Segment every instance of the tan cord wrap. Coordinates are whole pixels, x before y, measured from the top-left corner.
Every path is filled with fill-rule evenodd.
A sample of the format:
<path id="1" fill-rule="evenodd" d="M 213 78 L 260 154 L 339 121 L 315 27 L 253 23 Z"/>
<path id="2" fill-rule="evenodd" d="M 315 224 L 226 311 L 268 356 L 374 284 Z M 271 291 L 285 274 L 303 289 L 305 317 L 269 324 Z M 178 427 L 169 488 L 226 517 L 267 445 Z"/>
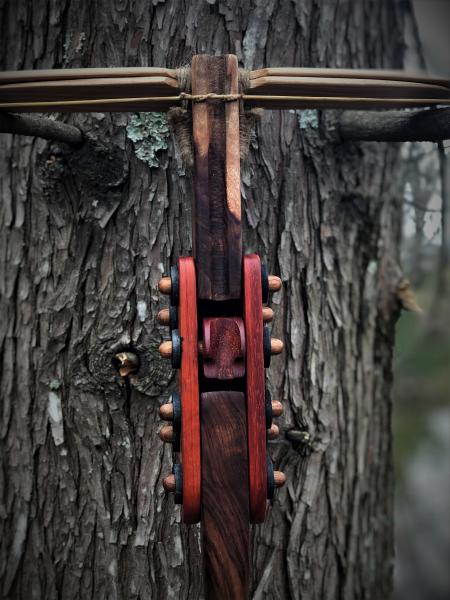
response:
<path id="1" fill-rule="evenodd" d="M 188 65 L 179 68 L 175 71 L 180 90 L 183 92 L 190 93 L 191 91 L 191 67 Z"/>
<path id="2" fill-rule="evenodd" d="M 382 108 L 397 106 L 405 108 L 409 107 L 450 105 L 450 98 L 381 98 L 375 97 L 299 96 L 290 96 L 254 95 L 238 94 L 240 100 L 252 102 L 263 101 L 277 101 L 282 102 L 287 101 L 308 103 L 315 102 L 314 108 L 321 110 L 321 102 L 333 103 L 333 108 L 343 108 L 356 103 Z M 159 96 L 153 97 L 146 97 L 87 99 L 29 102 L 0 102 L 0 109 L 12 110 L 28 108 L 54 108 L 55 112 L 66 107 L 93 106 L 102 105 L 103 112 L 107 112 L 110 108 L 104 108 L 105 104 L 112 106 L 122 103 L 149 103 L 160 104 L 175 103 L 180 101 L 184 98 L 180 95 L 163 97 Z M 288 105 L 284 108 L 293 108 Z M 124 109 L 122 112 L 131 112 Z M 266 108 L 263 104 L 260 108 Z M 268 106 L 270 110 L 274 106 Z"/>
<path id="3" fill-rule="evenodd" d="M 187 168 L 193 168 L 194 154 L 192 130 L 192 116 L 191 111 L 181 107 L 173 107 L 167 112 L 168 122 L 177 147 L 183 162 Z"/>
<path id="4" fill-rule="evenodd" d="M 216 94 L 212 93 L 199 95 L 192 95 L 191 78 L 191 66 L 183 66 L 176 70 L 176 77 L 181 91 L 179 97 L 182 103 L 182 107 L 172 107 L 167 114 L 169 123 L 177 148 L 186 167 L 192 168 L 194 163 L 194 151 L 192 135 L 192 115 L 188 105 L 189 100 L 196 103 L 207 102 L 230 102 L 243 100 L 245 91 L 250 87 L 250 71 L 246 69 L 239 69 L 239 94 Z M 259 113 L 258 109 L 244 110 L 241 103 L 239 122 L 240 151 L 241 161 L 247 157 L 250 145 L 251 133 L 255 126 Z"/>
<path id="5" fill-rule="evenodd" d="M 230 102 L 239 100 L 243 98 L 244 94 L 220 94 L 210 93 L 206 94 L 194 95 L 185 92 L 181 92 L 179 96 L 181 100 L 189 100 L 193 102 L 198 103 L 212 101 L 217 101 Z"/>

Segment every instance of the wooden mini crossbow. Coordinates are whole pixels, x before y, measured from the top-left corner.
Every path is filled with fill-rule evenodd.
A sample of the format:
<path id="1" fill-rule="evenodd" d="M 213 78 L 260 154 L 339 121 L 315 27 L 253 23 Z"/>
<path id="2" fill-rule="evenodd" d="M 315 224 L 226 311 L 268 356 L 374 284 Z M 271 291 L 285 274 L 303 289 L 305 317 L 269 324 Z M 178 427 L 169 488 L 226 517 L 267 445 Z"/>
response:
<path id="1" fill-rule="evenodd" d="M 256 254 L 242 254 L 240 178 L 240 122 L 245 108 L 258 107 L 269 109 L 306 108 L 399 108 L 450 105 L 450 84 L 447 80 L 420 75 L 408 75 L 400 71 L 367 71 L 289 68 L 268 68 L 240 74 L 235 55 L 214 56 L 196 55 L 182 83 L 179 71 L 161 68 L 86 69 L 10 72 L 0 74 L 0 110 L 12 112 L 93 111 L 166 111 L 180 105 L 190 111 L 194 166 L 193 257 L 181 257 L 159 284 L 160 292 L 170 295 L 170 308 L 159 312 L 159 321 L 170 328 L 172 340 L 161 343 L 160 354 L 171 359 L 173 368 L 179 369 L 178 390 L 160 410 L 161 418 L 172 423 L 161 430 L 160 437 L 174 446 L 173 473 L 164 479 L 164 488 L 175 495 L 175 502 L 182 505 L 182 518 L 185 524 L 201 523 L 205 572 L 205 596 L 209 599 L 247 599 L 250 577 L 250 524 L 264 522 L 268 501 L 285 481 L 284 474 L 274 470 L 265 441 L 277 435 L 278 429 L 271 421 L 282 413 L 282 406 L 265 390 L 265 371 L 273 355 L 283 351 L 282 341 L 271 338 L 267 324 L 274 316 L 268 305 L 270 293 L 281 289 L 281 279 L 270 275 Z"/>

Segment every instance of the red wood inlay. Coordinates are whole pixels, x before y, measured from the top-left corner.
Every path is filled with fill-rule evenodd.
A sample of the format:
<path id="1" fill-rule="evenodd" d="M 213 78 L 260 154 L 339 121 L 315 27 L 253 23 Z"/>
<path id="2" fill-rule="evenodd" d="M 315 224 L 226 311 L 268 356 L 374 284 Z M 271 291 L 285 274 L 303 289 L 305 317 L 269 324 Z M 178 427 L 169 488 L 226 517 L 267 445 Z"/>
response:
<path id="1" fill-rule="evenodd" d="M 183 257 L 178 260 L 179 276 L 179 329 L 182 342 L 181 367 L 179 375 L 179 384 L 182 410 L 181 449 L 183 476 L 183 502 L 182 506 L 183 522 L 188 523 L 197 523 L 200 519 L 201 480 L 199 387 L 198 376 L 198 336 L 196 290 L 196 277 L 194 259 L 190 257 Z"/>
<path id="2" fill-rule="evenodd" d="M 261 523 L 265 520 L 267 497 L 266 435 L 264 366 L 261 268 L 260 258 L 254 254 L 244 256 L 243 265 L 244 311 L 244 319 L 246 335 L 246 380 L 248 447 L 249 472 L 250 518 L 252 523 Z"/>
<path id="3" fill-rule="evenodd" d="M 223 380 L 242 378 L 245 373 L 245 332 L 243 320 L 238 317 L 230 317 L 226 318 L 218 317 L 213 318 L 205 318 L 203 321 L 203 372 L 205 377 Z"/>

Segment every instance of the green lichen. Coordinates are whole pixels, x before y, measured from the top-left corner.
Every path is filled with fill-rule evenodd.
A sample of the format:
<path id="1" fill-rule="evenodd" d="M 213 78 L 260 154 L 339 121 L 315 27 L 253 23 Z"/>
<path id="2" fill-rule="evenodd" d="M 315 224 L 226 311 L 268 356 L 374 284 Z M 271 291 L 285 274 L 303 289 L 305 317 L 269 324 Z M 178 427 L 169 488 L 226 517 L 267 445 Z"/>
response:
<path id="1" fill-rule="evenodd" d="M 169 129 L 166 114 L 155 112 L 141 113 L 133 115 L 126 129 L 128 138 L 133 141 L 135 149 L 136 156 L 150 167 L 159 167 L 159 160 L 157 156 L 158 151 L 167 149 L 168 145 Z"/>
<path id="2" fill-rule="evenodd" d="M 315 129 L 319 128 L 318 111 L 314 109 L 307 109 L 303 110 L 296 110 L 297 117 L 300 129 L 306 129 L 309 127 Z"/>
<path id="3" fill-rule="evenodd" d="M 53 379 L 49 384 L 49 389 L 54 390 L 58 390 L 61 386 L 62 385 L 61 381 L 57 379 Z"/>

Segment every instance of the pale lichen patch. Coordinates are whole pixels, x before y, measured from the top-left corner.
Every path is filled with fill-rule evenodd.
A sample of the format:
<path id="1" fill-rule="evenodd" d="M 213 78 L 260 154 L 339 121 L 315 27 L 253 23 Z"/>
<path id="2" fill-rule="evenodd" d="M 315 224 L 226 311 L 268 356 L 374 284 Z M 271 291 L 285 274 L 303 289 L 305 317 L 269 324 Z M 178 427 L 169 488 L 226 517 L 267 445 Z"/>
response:
<path id="1" fill-rule="evenodd" d="M 296 111 L 298 122 L 300 129 L 304 130 L 308 128 L 317 129 L 319 126 L 318 111 L 314 109 L 306 109 L 304 110 L 298 110 Z"/>
<path id="2" fill-rule="evenodd" d="M 144 322 L 146 318 L 147 314 L 147 305 L 145 301 L 138 301 L 137 304 L 137 309 L 139 320 L 142 322 Z"/>
<path id="3" fill-rule="evenodd" d="M 130 121 L 126 128 L 128 138 L 133 141 L 137 158 L 146 163 L 150 167 L 158 167 L 160 163 L 157 153 L 162 150 L 166 150 L 168 146 L 169 129 L 166 115 L 158 112 L 150 112 L 148 113 L 139 113 L 132 116 Z"/>
<path id="4" fill-rule="evenodd" d="M 64 438 L 63 417 L 60 396 L 50 389 L 48 396 L 48 401 L 47 412 L 51 427 L 52 436 L 56 446 L 60 445 L 64 443 Z"/>

